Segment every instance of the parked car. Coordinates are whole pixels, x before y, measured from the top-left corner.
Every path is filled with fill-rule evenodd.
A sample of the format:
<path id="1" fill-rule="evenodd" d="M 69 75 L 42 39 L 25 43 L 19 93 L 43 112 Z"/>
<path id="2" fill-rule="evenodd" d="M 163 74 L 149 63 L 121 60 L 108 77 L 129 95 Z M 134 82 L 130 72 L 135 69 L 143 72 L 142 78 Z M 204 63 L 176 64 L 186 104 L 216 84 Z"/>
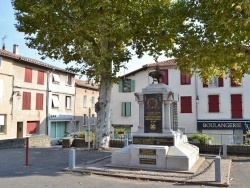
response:
<path id="1" fill-rule="evenodd" d="M 58 144 L 60 144 L 61 146 L 63 139 L 74 138 L 78 137 L 77 134 L 78 133 L 71 133 L 67 132 L 67 134 L 66 132 L 64 136 L 59 138 L 58 140 Z"/>

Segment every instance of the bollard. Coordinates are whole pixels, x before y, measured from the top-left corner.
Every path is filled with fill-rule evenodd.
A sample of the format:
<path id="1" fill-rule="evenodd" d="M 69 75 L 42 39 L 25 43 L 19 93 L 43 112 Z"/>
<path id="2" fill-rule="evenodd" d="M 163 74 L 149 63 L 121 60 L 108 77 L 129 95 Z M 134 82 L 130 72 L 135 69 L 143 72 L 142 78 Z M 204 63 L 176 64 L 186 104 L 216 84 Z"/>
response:
<path id="1" fill-rule="evenodd" d="M 29 139 L 30 138 L 26 137 L 26 166 L 28 166 L 28 164 L 29 162 L 28 163 L 29 159 L 28 161 L 29 157 Z"/>
<path id="2" fill-rule="evenodd" d="M 223 144 L 223 159 L 226 159 L 227 157 L 227 144 Z"/>
<path id="3" fill-rule="evenodd" d="M 217 182 L 221 182 L 222 181 L 221 178 L 221 157 L 220 156 L 216 156 L 215 159 L 215 181 Z"/>
<path id="4" fill-rule="evenodd" d="M 69 169 L 71 170 L 75 168 L 75 149 L 70 149 L 69 152 Z"/>
<path id="5" fill-rule="evenodd" d="M 125 138 L 124 141 L 124 147 L 128 146 L 128 138 Z"/>

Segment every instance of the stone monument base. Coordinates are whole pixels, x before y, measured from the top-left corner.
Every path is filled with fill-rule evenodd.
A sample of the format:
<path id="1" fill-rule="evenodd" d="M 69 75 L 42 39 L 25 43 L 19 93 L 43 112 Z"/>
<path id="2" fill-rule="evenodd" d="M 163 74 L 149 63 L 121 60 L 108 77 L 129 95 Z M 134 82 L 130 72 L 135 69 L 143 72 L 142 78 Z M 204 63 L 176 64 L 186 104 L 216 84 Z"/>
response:
<path id="1" fill-rule="evenodd" d="M 194 164 L 196 163 L 199 158 L 199 148 L 195 146 L 185 142 L 180 142 L 174 146 L 170 146 L 148 145 L 137 145 L 139 144 L 133 145 L 133 144 L 120 149 L 113 152 L 111 158 L 111 166 L 128 167 L 148 168 L 152 169 L 160 169 L 168 171 L 189 171 Z"/>

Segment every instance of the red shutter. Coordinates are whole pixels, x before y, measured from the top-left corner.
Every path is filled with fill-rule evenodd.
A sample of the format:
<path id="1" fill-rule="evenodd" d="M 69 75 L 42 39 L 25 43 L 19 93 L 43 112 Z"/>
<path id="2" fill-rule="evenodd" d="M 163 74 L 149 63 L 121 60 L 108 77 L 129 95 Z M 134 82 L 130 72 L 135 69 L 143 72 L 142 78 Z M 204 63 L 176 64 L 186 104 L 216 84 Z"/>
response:
<path id="1" fill-rule="evenodd" d="M 209 112 L 219 112 L 219 95 L 209 95 L 208 98 Z"/>
<path id="2" fill-rule="evenodd" d="M 240 94 L 232 94 L 231 97 L 231 104 L 232 118 L 242 118 L 242 95 Z"/>
<path id="3" fill-rule="evenodd" d="M 38 122 L 27 122 L 27 134 L 34 134 L 38 131 L 36 131 Z"/>
<path id="4" fill-rule="evenodd" d="M 32 69 L 28 68 L 25 68 L 25 80 L 23 81 L 28 82 L 32 82 Z"/>
<path id="5" fill-rule="evenodd" d="M 219 87 L 223 87 L 224 86 L 224 82 L 223 78 L 219 77 L 221 78 L 218 78 L 218 85 Z"/>
<path id="6" fill-rule="evenodd" d="M 37 93 L 36 96 L 36 110 L 43 110 L 43 94 Z"/>
<path id="7" fill-rule="evenodd" d="M 203 87 L 208 87 L 208 84 L 207 84 L 203 82 Z"/>
<path id="8" fill-rule="evenodd" d="M 23 92 L 23 100 L 22 109 L 25 110 L 30 110 L 31 102 L 31 93 L 29 92 Z"/>
<path id="9" fill-rule="evenodd" d="M 186 78 L 185 74 L 181 73 L 181 85 L 185 85 L 185 79 L 186 81 L 185 77 Z"/>
<path id="10" fill-rule="evenodd" d="M 191 83 L 191 78 L 185 74 L 187 73 L 183 71 L 182 73 L 181 71 L 180 77 L 181 75 L 180 81 L 181 79 L 181 85 L 190 85 Z"/>
<path id="11" fill-rule="evenodd" d="M 181 97 L 181 113 L 192 113 L 192 97 L 190 96 L 183 96 L 185 97 Z"/>
<path id="12" fill-rule="evenodd" d="M 164 75 L 163 75 L 162 79 L 162 83 L 166 84 L 167 86 L 168 84 L 168 69 L 162 71 Z"/>
<path id="13" fill-rule="evenodd" d="M 44 83 L 44 72 L 42 71 L 38 71 L 38 77 L 37 84 L 39 84 L 43 85 Z"/>

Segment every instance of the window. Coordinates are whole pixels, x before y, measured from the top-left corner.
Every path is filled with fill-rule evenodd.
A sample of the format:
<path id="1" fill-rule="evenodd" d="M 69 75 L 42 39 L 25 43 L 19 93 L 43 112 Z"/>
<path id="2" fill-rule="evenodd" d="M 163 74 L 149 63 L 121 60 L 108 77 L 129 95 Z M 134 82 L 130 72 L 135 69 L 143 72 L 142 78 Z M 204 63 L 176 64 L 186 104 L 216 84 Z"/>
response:
<path id="1" fill-rule="evenodd" d="M 67 75 L 66 78 L 66 85 L 71 85 L 71 75 Z"/>
<path id="2" fill-rule="evenodd" d="M 22 107 L 23 110 L 30 110 L 31 108 L 31 93 L 29 92 L 23 92 L 23 96 Z"/>
<path id="3" fill-rule="evenodd" d="M 88 121 L 87 118 L 87 114 L 83 114 L 83 125 L 87 125 Z"/>
<path id="4" fill-rule="evenodd" d="M 135 80 L 127 79 L 123 79 L 125 80 L 121 80 L 119 84 L 119 92 L 134 92 L 135 90 Z"/>
<path id="5" fill-rule="evenodd" d="M 164 74 L 163 75 L 161 79 L 162 79 L 161 82 L 167 85 L 168 85 L 168 69 L 160 71 Z"/>
<path id="6" fill-rule="evenodd" d="M 53 138 L 59 138 L 64 136 L 66 132 L 67 128 L 66 122 L 51 122 L 50 133 L 50 137 Z"/>
<path id="7" fill-rule="evenodd" d="M 0 69 L 2 66 L 2 57 L 0 57 Z"/>
<path id="8" fill-rule="evenodd" d="M 186 71 L 182 71 L 180 75 L 181 85 L 190 85 L 191 83 L 191 79 L 186 73 Z"/>
<path id="9" fill-rule="evenodd" d="M 60 78 L 58 74 L 52 74 L 52 82 L 55 83 L 60 83 Z"/>
<path id="10" fill-rule="evenodd" d="M 59 108 L 59 96 L 57 95 L 52 95 L 52 108 Z"/>
<path id="11" fill-rule="evenodd" d="M 209 112 L 219 112 L 219 95 L 208 95 L 208 100 Z"/>
<path id="12" fill-rule="evenodd" d="M 122 106 L 121 113 L 122 116 L 131 116 L 131 102 L 122 102 Z"/>
<path id="13" fill-rule="evenodd" d="M 0 114 L 0 133 L 4 133 L 5 127 L 6 121 L 5 123 L 6 117 L 6 115 Z"/>
<path id="14" fill-rule="evenodd" d="M 121 137 L 128 136 L 126 137 L 131 138 L 131 130 L 132 124 L 131 126 L 127 125 L 111 125 L 114 126 L 114 135 L 113 133 L 114 139 L 120 139 Z"/>
<path id="15" fill-rule="evenodd" d="M 91 102 L 91 107 L 94 108 L 95 106 L 95 97 L 92 97 Z"/>
<path id="16" fill-rule="evenodd" d="M 0 99 L 3 99 L 4 94 L 3 87 L 3 80 L 0 79 Z"/>
<path id="17" fill-rule="evenodd" d="M 232 118 L 240 118 L 244 117 L 242 115 L 242 95 L 240 94 L 232 94 L 231 97 L 231 110 Z"/>
<path id="18" fill-rule="evenodd" d="M 223 78 L 219 77 L 221 78 L 218 78 L 214 76 L 213 76 L 209 83 L 208 84 L 204 83 L 203 82 L 203 87 L 223 87 L 224 85 L 224 83 Z"/>
<path id="19" fill-rule="evenodd" d="M 28 68 L 25 68 L 25 80 L 23 81 L 31 83 L 32 81 L 32 69 Z"/>
<path id="20" fill-rule="evenodd" d="M 66 102 L 65 100 L 66 104 L 66 109 L 70 109 L 71 107 L 71 96 L 66 96 Z"/>
<path id="21" fill-rule="evenodd" d="M 95 125 L 95 114 L 92 114 L 91 119 L 91 125 Z"/>
<path id="22" fill-rule="evenodd" d="M 44 72 L 42 71 L 38 71 L 38 75 L 37 84 L 45 85 L 44 84 Z"/>
<path id="23" fill-rule="evenodd" d="M 83 97 L 83 107 L 86 108 L 87 106 L 87 96 L 85 94 Z"/>
<path id="24" fill-rule="evenodd" d="M 181 113 L 192 113 L 192 97 L 190 96 L 183 96 L 179 99 L 182 99 L 180 100 L 181 104 Z"/>
<path id="25" fill-rule="evenodd" d="M 43 94 L 39 93 L 37 93 L 36 96 L 36 110 L 43 110 Z"/>

